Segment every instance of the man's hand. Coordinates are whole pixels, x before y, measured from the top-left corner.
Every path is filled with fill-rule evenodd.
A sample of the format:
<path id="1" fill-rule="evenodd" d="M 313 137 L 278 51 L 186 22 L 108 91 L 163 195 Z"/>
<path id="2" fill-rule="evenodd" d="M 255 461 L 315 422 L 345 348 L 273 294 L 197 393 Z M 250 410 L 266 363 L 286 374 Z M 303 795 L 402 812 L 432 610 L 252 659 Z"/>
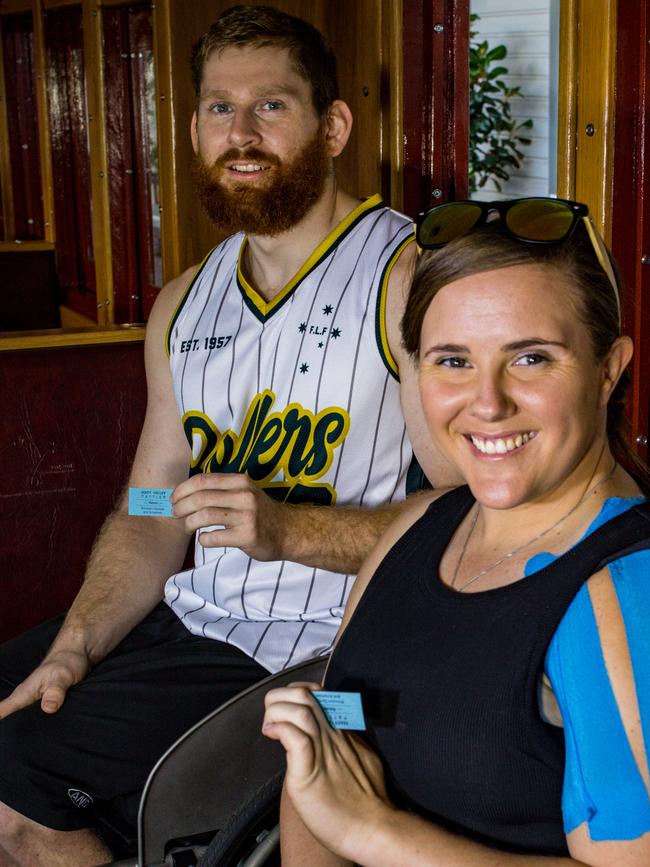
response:
<path id="1" fill-rule="evenodd" d="M 41 709 L 47 713 L 55 713 L 62 706 L 69 688 L 83 679 L 90 669 L 90 662 L 83 652 L 60 649 L 51 651 L 46 658 L 7 698 L 0 702 L 0 720 L 9 715 L 40 700 Z"/>
<path id="2" fill-rule="evenodd" d="M 292 507 L 275 501 L 256 486 L 249 478 L 242 474 L 227 473 L 223 474 L 198 474 L 178 485 L 174 491 L 171 500 L 174 505 L 174 516 L 184 518 L 186 531 L 192 532 L 202 528 L 207 529 L 199 535 L 199 542 L 205 547 L 231 546 L 239 548 L 254 559 L 262 561 L 279 560 L 285 557 L 284 544 L 288 523 L 291 519 Z"/>

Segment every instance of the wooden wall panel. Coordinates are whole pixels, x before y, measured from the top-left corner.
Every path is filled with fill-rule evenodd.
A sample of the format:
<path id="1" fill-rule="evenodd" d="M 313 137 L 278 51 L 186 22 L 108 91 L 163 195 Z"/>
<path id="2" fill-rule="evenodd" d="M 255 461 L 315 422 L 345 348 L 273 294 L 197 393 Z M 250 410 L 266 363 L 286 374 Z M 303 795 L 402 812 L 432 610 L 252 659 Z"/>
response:
<path id="1" fill-rule="evenodd" d="M 650 352 L 650 119 L 647 111 L 650 100 L 650 10 L 645 3 L 631 4 L 623 0 L 618 0 L 615 121 L 615 139 L 612 230 L 612 248 L 620 268 L 626 290 L 626 302 L 624 306 L 624 328 L 634 339 L 635 353 L 632 363 L 632 406 L 630 415 L 633 435 L 641 455 L 647 462 L 649 454 L 648 443 L 650 436 L 650 369 L 648 363 Z"/>
<path id="2" fill-rule="evenodd" d="M 2 554 L 1 586 L 4 603 L 0 608 L 0 641 L 66 609 L 77 591 L 94 537 L 126 481 L 144 415 L 145 395 L 142 344 L 129 344 L 0 353 L 0 393 L 4 396 L 0 427 L 0 550 Z"/>
<path id="3" fill-rule="evenodd" d="M 614 82 L 616 38 L 616 0 L 565 0 L 561 7 L 561 17 L 558 121 L 558 196 L 587 203 L 608 244 L 611 238 L 611 214 L 614 138 Z"/>
<path id="4" fill-rule="evenodd" d="M 467 0 L 404 0 L 403 52 L 408 61 L 404 63 L 403 116 L 404 138 L 404 212 L 414 216 L 420 211 L 439 203 L 467 197 L 469 78 L 468 55 L 469 33 L 469 5 Z"/>

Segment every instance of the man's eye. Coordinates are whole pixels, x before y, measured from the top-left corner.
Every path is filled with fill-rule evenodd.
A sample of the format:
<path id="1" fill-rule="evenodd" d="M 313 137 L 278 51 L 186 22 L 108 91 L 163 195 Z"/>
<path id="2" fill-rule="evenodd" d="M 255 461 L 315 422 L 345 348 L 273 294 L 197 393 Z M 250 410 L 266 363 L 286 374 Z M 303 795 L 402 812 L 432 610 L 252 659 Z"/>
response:
<path id="1" fill-rule="evenodd" d="M 224 114 L 230 112 L 230 105 L 222 103 L 218 103 L 211 106 L 210 109 L 211 112 L 219 114 Z"/>
<path id="2" fill-rule="evenodd" d="M 269 100 L 263 103 L 262 108 L 266 111 L 277 111 L 283 107 L 283 103 L 279 101 L 275 100 Z"/>

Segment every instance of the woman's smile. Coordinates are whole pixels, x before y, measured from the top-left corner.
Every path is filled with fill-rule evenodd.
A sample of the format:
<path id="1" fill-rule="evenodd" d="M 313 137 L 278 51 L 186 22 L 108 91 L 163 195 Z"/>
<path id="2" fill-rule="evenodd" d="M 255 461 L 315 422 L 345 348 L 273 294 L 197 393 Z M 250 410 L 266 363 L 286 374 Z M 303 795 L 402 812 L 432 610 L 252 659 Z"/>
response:
<path id="1" fill-rule="evenodd" d="M 465 435 L 476 449 L 483 454 L 491 456 L 496 455 L 502 456 L 508 454 L 518 451 L 536 435 L 534 431 L 507 434 L 500 436 L 488 436 L 476 434 L 469 434 Z"/>

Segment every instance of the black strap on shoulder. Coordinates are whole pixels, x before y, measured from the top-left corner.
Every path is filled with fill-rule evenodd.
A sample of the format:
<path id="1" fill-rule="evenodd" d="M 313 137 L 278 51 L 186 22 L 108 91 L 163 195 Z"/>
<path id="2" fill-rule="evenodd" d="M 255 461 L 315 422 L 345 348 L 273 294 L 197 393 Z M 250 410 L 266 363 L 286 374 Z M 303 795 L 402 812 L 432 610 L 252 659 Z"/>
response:
<path id="1" fill-rule="evenodd" d="M 650 502 L 645 502 L 632 507 L 604 524 L 569 552 L 579 559 L 588 552 L 587 557 L 591 564 L 589 571 L 593 575 L 614 560 L 641 550 L 650 549 Z"/>

